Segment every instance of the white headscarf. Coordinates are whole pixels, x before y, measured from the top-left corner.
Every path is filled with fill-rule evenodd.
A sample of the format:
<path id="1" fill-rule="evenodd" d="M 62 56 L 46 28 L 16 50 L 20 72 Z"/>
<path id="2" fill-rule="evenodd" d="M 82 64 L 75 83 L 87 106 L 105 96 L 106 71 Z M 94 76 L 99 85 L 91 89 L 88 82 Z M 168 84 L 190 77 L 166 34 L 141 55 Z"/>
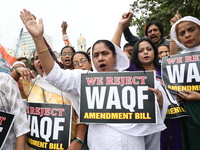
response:
<path id="1" fill-rule="evenodd" d="M 23 65 L 25 67 L 27 66 L 23 63 L 25 62 L 20 61 L 16 61 L 16 63 L 15 61 L 11 67 L 11 70 L 15 65 L 19 64 Z"/>
<path id="2" fill-rule="evenodd" d="M 190 16 L 185 16 L 187 17 L 184 17 L 177 21 L 172 27 L 170 33 L 171 38 L 175 41 L 177 45 L 183 49 L 184 50 L 180 53 L 186 53 L 200 51 L 200 46 L 196 46 L 191 48 L 186 47 L 181 43 L 179 41 L 177 37 L 176 30 L 176 25 L 181 22 L 186 21 L 190 21 L 195 23 L 199 25 L 200 27 L 200 20 L 194 17 Z M 200 34 L 199 37 L 200 39 Z"/>
<path id="3" fill-rule="evenodd" d="M 112 43 L 114 45 L 117 56 L 117 60 L 115 66 L 115 68 L 114 69 L 118 71 L 122 71 L 126 69 L 130 66 L 130 61 L 123 51 L 119 48 L 116 44 Z M 94 65 L 92 58 L 93 48 L 92 46 L 90 54 L 91 62 L 93 70 L 93 72 L 98 72 Z"/>

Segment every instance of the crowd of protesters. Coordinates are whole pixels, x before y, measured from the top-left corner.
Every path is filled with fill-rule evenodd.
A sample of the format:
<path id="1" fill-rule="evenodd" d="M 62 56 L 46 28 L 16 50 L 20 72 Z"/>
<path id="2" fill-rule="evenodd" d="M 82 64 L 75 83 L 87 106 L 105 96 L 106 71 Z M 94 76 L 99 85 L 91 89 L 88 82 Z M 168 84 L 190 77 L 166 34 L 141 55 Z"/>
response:
<path id="1" fill-rule="evenodd" d="M 36 147 L 32 146 L 30 140 L 36 140 L 29 137 L 37 136 L 36 132 L 37 128 L 35 124 L 36 120 L 31 120 L 27 113 L 27 108 L 36 104 L 40 104 L 41 110 L 45 103 L 52 104 L 69 105 L 72 109 L 69 117 L 70 123 L 69 128 L 70 136 L 67 150 L 123 150 L 200 150 L 200 143 L 198 139 L 200 135 L 200 118 L 198 114 L 200 110 L 200 95 L 197 91 L 184 90 L 171 93 L 179 104 L 183 105 L 188 115 L 169 119 L 166 117 L 170 103 L 168 93 L 170 93 L 167 88 L 162 86 L 163 82 L 159 81 L 162 77 L 162 60 L 173 55 L 178 55 L 178 49 L 182 50 L 181 54 L 191 54 L 200 51 L 200 20 L 191 16 L 187 16 L 183 17 L 177 12 L 169 22 L 171 23 L 170 39 L 164 38 L 164 28 L 161 23 L 154 20 L 148 23 L 145 29 L 145 37 L 137 37 L 130 32 L 129 27 L 133 16 L 132 12 L 123 13 L 118 23 L 112 39 L 98 39 L 86 52 L 80 51 L 76 51 L 72 46 L 67 35 L 67 24 L 64 20 L 61 25 L 64 43 L 60 53 L 61 57 L 61 62 L 58 61 L 50 47 L 43 36 L 44 26 L 41 19 L 37 22 L 35 16 L 29 11 L 25 9 L 20 12 L 20 17 L 24 25 L 32 37 L 35 44 L 36 49 L 33 54 L 31 64 L 28 65 L 28 60 L 24 57 L 16 59 L 19 60 L 13 64 L 9 75 L 5 73 L 0 73 L 0 83 L 1 87 L 0 94 L 0 112 L 12 114 L 15 116 L 13 125 L 12 125 L 5 140 L 1 146 L 3 150 L 12 150 L 39 149 Z M 154 93 L 155 97 L 155 115 L 157 119 L 157 123 L 86 123 L 80 122 L 80 104 L 82 99 L 81 94 L 81 75 L 91 73 L 103 73 L 108 74 L 112 72 L 140 72 L 152 71 L 156 73 L 155 87 L 148 87 L 148 91 Z M 127 43 L 121 47 L 121 40 L 123 33 Z M 0 129 L 3 129 L 6 125 L 2 126 L 1 115 L 0 124 Z M 63 149 L 63 148 L 56 147 L 48 149 Z M 41 120 L 45 118 L 41 115 Z M 48 134 L 44 132 L 44 137 Z M 196 55 L 196 60 L 199 60 Z"/>

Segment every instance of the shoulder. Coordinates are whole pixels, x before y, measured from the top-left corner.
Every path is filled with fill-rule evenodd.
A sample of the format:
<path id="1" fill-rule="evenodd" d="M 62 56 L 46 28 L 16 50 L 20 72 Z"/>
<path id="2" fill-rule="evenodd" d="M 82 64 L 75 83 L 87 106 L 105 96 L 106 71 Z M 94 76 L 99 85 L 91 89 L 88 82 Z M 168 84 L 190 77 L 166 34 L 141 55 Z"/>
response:
<path id="1" fill-rule="evenodd" d="M 168 40 L 164 38 L 162 38 L 162 40 L 160 44 L 161 45 L 169 45 L 170 44 L 169 40 Z"/>
<path id="2" fill-rule="evenodd" d="M 126 69 L 126 71 L 139 71 L 139 69 L 137 69 L 136 65 L 134 63 L 130 62 L 130 64 L 129 68 Z"/>
<path id="3" fill-rule="evenodd" d="M 11 81 L 13 82 L 14 80 L 10 75 L 6 73 L 0 72 L 0 83 L 2 83 L 3 81 L 3 83 Z"/>

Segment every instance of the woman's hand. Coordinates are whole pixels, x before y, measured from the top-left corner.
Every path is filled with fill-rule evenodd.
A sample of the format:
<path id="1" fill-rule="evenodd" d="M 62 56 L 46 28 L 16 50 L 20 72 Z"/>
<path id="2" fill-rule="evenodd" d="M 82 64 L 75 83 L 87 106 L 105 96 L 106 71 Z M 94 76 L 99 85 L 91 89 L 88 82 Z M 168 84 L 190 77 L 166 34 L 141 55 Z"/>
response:
<path id="1" fill-rule="evenodd" d="M 170 20 L 170 24 L 172 25 L 176 23 L 178 20 L 182 18 L 180 14 L 179 15 L 179 11 L 177 11 L 174 17 Z"/>
<path id="2" fill-rule="evenodd" d="M 163 99 L 162 92 L 160 90 L 148 87 L 150 88 L 147 89 L 155 93 L 156 94 L 158 103 L 160 108 L 164 107 L 163 106 Z"/>
<path id="3" fill-rule="evenodd" d="M 200 100 L 200 93 L 194 91 L 190 91 L 186 90 L 184 91 L 185 93 L 179 91 L 179 95 L 177 95 L 186 100 L 192 101 L 193 99 L 195 101 Z M 188 94 L 185 94 L 186 93 Z"/>
<path id="4" fill-rule="evenodd" d="M 21 75 L 22 78 L 26 80 L 31 81 L 31 79 L 35 78 L 37 76 L 35 76 L 33 72 L 32 74 L 32 71 L 30 69 L 22 67 L 18 68 L 16 68 L 17 72 Z"/>
<path id="5" fill-rule="evenodd" d="M 36 22 L 36 18 L 31 12 L 26 10 L 27 9 L 23 9 L 23 11 L 20 11 L 21 15 L 20 13 L 20 17 L 25 26 L 28 31 L 32 36 L 32 37 L 36 37 L 43 36 L 44 28 L 43 24 L 42 19 L 39 19 L 38 23 Z"/>
<path id="6" fill-rule="evenodd" d="M 133 14 L 132 12 L 127 12 L 129 13 L 124 13 L 122 14 L 122 18 L 120 19 L 119 24 L 121 24 L 123 27 L 125 29 L 129 27 L 132 20 Z"/>
<path id="7" fill-rule="evenodd" d="M 63 21 L 61 25 L 62 31 L 63 36 L 64 35 L 67 34 L 67 29 L 68 25 L 66 21 Z"/>

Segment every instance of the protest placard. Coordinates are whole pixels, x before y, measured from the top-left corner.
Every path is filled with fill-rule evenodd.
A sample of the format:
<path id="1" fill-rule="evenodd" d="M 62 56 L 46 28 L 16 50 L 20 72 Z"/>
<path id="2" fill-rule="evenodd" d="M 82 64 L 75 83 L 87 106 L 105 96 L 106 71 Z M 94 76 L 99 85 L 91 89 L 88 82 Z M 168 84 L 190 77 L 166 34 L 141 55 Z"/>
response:
<path id="1" fill-rule="evenodd" d="M 7 113 L 0 111 L 0 150 L 2 149 L 6 139 L 9 133 L 14 121 L 14 115 L 12 114 Z"/>
<path id="2" fill-rule="evenodd" d="M 155 94 L 147 89 L 149 87 L 155 87 L 155 71 L 138 71 L 136 72 L 117 72 L 101 73 L 97 73 L 81 74 L 81 90 L 80 113 L 80 122 L 97 123 L 156 123 L 155 106 Z"/>
<path id="3" fill-rule="evenodd" d="M 28 118 L 30 122 L 30 131 L 27 136 L 27 144 L 31 147 L 35 149 L 56 150 L 66 150 L 68 147 L 70 143 L 71 121 L 71 105 L 60 104 L 44 103 L 37 103 L 27 102 L 26 113 L 27 111 Z"/>

